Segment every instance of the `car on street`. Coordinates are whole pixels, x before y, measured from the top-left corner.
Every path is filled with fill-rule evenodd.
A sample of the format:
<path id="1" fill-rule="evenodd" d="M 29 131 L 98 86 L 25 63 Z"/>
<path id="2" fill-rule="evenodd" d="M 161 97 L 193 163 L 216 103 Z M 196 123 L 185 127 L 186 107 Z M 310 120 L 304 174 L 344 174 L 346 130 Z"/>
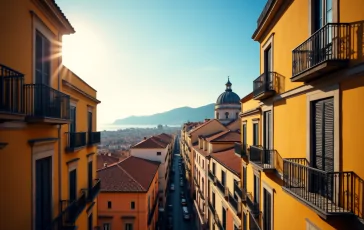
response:
<path id="1" fill-rule="evenodd" d="M 182 207 L 183 213 L 183 217 L 185 220 L 189 220 L 190 218 L 189 212 L 187 207 L 185 206 Z"/>
<path id="2" fill-rule="evenodd" d="M 188 205 L 187 204 L 187 203 L 185 198 L 182 198 L 181 200 L 181 204 L 184 206 Z"/>
<path id="3" fill-rule="evenodd" d="M 172 191 L 176 190 L 175 189 L 174 184 L 171 184 L 170 189 Z"/>

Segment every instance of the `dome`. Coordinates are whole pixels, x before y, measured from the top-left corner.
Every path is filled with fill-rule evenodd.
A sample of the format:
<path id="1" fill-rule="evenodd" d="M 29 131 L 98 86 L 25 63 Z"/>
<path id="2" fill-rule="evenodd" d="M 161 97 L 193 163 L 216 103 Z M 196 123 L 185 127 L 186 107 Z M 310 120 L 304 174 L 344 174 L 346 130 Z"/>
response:
<path id="1" fill-rule="evenodd" d="M 217 105 L 226 104 L 239 104 L 240 106 L 240 98 L 237 94 L 232 91 L 231 86 L 232 85 L 228 77 L 228 82 L 224 85 L 226 85 L 225 93 L 224 91 L 218 98 L 216 102 Z"/>

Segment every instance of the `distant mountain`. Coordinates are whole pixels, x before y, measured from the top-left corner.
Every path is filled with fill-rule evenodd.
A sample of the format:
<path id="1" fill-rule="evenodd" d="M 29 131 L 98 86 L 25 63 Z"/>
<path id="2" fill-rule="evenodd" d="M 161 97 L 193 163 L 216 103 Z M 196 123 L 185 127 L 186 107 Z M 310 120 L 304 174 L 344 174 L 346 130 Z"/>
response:
<path id="1" fill-rule="evenodd" d="M 132 116 L 122 119 L 118 119 L 112 124 L 123 125 L 156 125 L 160 124 L 167 125 L 178 125 L 188 121 L 200 121 L 206 119 L 210 119 L 214 117 L 214 108 L 215 104 L 213 103 L 198 108 L 184 107 L 177 108 L 163 113 L 158 113 L 153 115 L 143 116 Z"/>

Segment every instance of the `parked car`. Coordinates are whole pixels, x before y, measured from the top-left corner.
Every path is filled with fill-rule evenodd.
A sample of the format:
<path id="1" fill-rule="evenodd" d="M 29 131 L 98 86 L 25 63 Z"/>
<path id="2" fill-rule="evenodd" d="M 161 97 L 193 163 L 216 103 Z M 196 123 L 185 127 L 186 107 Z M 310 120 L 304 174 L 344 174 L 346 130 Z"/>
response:
<path id="1" fill-rule="evenodd" d="M 189 220 L 190 218 L 189 212 L 187 207 L 185 206 L 182 207 L 183 213 L 183 217 L 185 220 Z"/>
<path id="2" fill-rule="evenodd" d="M 184 206 L 188 205 L 187 204 L 187 203 L 185 198 L 182 198 L 181 200 L 181 204 Z"/>
<path id="3" fill-rule="evenodd" d="M 174 184 L 171 184 L 170 189 L 172 191 L 176 190 L 175 189 Z"/>

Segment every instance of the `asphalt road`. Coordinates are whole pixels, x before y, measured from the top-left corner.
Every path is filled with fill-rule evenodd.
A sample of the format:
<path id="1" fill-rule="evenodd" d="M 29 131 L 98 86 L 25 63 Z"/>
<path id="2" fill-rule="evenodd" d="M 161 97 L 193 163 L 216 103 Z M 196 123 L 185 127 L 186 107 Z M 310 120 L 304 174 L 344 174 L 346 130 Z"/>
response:
<path id="1" fill-rule="evenodd" d="M 181 157 L 179 154 L 175 154 L 173 161 L 173 167 L 176 173 L 172 174 L 173 178 L 173 182 L 172 182 L 175 186 L 175 190 L 170 192 L 167 198 L 167 205 L 172 204 L 173 208 L 172 213 L 173 211 L 173 229 L 176 230 L 186 230 L 184 229 L 192 230 L 196 229 L 194 222 L 193 207 L 193 200 L 187 195 L 188 193 L 186 187 L 186 179 L 184 178 L 184 186 L 182 188 L 180 185 L 180 178 L 178 162 Z M 182 191 L 186 194 L 185 195 L 187 201 L 187 205 L 190 215 L 190 220 L 184 220 L 183 215 L 180 192 Z M 182 176 L 184 177 L 184 173 Z"/>

